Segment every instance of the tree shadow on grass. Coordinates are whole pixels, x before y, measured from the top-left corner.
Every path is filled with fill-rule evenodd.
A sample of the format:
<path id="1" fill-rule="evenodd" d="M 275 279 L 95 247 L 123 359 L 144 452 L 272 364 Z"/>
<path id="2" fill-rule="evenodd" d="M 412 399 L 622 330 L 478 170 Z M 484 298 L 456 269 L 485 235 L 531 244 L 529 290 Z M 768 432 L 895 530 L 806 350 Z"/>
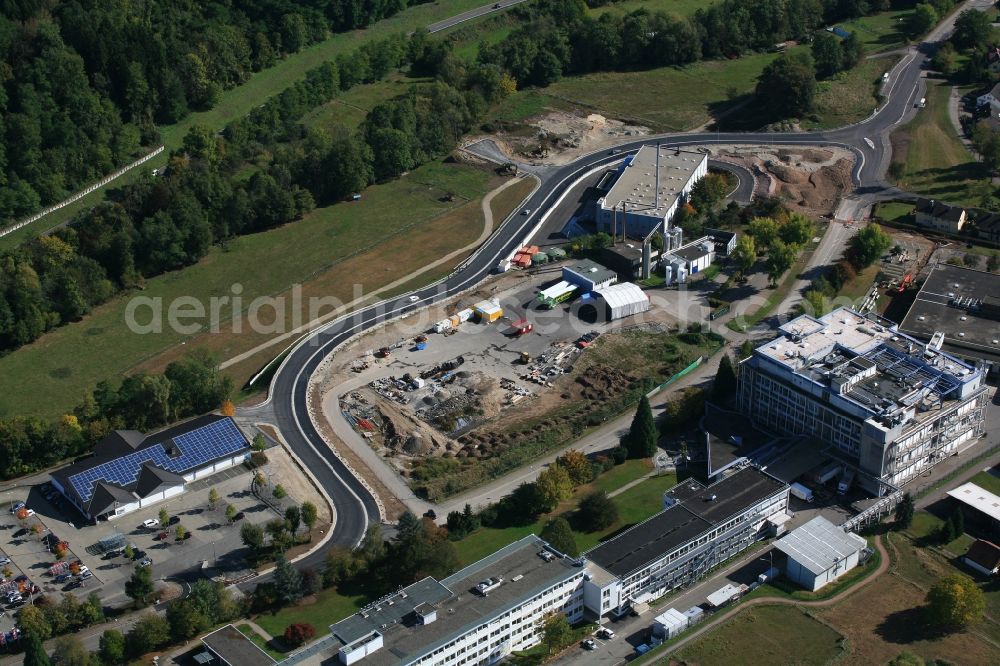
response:
<path id="1" fill-rule="evenodd" d="M 875 629 L 875 633 L 885 641 L 889 643 L 904 645 L 919 641 L 935 640 L 944 636 L 949 632 L 927 624 L 925 620 L 925 611 L 924 606 L 897 611 L 887 616 Z"/>

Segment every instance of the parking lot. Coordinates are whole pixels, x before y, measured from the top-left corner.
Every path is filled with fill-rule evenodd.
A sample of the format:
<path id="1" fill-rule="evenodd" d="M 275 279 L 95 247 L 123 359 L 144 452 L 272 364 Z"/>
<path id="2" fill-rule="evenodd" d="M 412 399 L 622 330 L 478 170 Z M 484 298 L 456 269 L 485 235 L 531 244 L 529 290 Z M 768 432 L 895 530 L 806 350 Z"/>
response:
<path id="1" fill-rule="evenodd" d="M 277 516 L 250 492 L 251 474 L 245 466 L 239 466 L 190 484 L 182 495 L 110 521 L 86 525 L 81 515 L 61 498 L 50 501 L 43 496 L 43 486 L 16 488 L 2 496 L 4 511 L 0 516 L 0 552 L 9 559 L 10 579 L 26 576 L 37 585 L 41 594 L 70 592 L 82 596 L 96 591 L 107 606 L 125 603 L 124 584 L 138 562 L 149 558 L 156 580 L 163 580 L 193 569 L 210 568 L 224 573 L 244 571 L 239 520 L 230 526 L 224 511 L 229 503 L 248 521 L 261 524 Z M 4 604 L 5 617 L 0 617 L 0 632 L 9 631 L 13 624 L 11 616 L 21 604 L 29 601 L 26 597 L 21 603 Z M 60 562 L 50 549 L 55 545 L 42 540 L 55 534 L 70 549 Z M 23 501 L 36 513 L 25 522 L 9 512 L 9 507 Z M 144 527 L 144 521 L 156 519 L 162 508 L 171 516 L 168 526 Z M 220 496 L 215 510 L 209 509 L 209 490 L 214 487 Z M 189 536 L 181 542 L 176 539 L 177 525 L 183 525 Z M 125 545 L 131 545 L 135 551 L 133 563 L 122 552 Z"/>

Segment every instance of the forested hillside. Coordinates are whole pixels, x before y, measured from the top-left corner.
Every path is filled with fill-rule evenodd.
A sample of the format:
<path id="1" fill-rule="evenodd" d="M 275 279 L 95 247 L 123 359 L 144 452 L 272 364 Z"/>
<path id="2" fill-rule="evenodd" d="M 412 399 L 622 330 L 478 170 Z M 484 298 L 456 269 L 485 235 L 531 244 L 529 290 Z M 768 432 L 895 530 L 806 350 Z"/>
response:
<path id="1" fill-rule="evenodd" d="M 220 91 L 244 83 L 251 73 L 270 67 L 276 60 L 337 32 L 364 26 L 425 0 L 282 0 L 212 1 L 164 0 L 140 2 L 125 0 L 13 0 L 0 3 L 0 84 L 0 227 L 53 203 L 129 161 L 158 140 L 156 125 L 174 123 L 193 111 L 212 107 Z"/>

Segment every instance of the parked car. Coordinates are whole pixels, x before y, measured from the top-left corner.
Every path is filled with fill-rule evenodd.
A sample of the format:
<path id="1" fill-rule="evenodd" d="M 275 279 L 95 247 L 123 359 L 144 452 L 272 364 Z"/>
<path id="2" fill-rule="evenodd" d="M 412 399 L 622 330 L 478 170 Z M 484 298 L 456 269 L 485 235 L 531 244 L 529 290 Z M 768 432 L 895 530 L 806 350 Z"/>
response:
<path id="1" fill-rule="evenodd" d="M 589 638 L 582 641 L 582 647 L 587 650 L 593 650 L 597 648 L 596 642 L 592 639 Z"/>
<path id="2" fill-rule="evenodd" d="M 609 640 L 614 639 L 616 635 L 614 631 L 608 628 L 602 628 L 596 633 L 597 637 L 605 640 Z"/>
<path id="3" fill-rule="evenodd" d="M 140 567 L 147 567 L 152 566 L 153 563 L 151 559 L 147 557 L 147 558 L 143 559 L 139 564 Z"/>
<path id="4" fill-rule="evenodd" d="M 67 573 L 63 573 L 56 576 L 54 582 L 59 584 L 63 583 L 69 580 L 73 576 Z"/>
<path id="5" fill-rule="evenodd" d="M 11 563 L 11 559 L 9 557 L 5 556 L 0 556 L 0 565 L 6 565 Z"/>
<path id="6" fill-rule="evenodd" d="M 152 519 L 147 519 L 143 521 L 143 527 L 150 529 L 159 526 L 160 523 L 158 519 L 154 518 L 150 518 Z"/>
<path id="7" fill-rule="evenodd" d="M 79 576 L 81 580 L 85 580 L 88 579 L 93 576 L 92 572 L 88 570 L 86 570 L 81 572 Z"/>

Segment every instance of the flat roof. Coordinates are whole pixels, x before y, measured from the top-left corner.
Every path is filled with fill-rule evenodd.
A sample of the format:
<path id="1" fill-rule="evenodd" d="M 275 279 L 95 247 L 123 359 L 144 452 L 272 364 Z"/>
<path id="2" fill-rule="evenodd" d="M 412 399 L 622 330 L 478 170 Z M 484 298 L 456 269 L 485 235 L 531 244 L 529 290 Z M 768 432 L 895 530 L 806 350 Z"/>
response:
<path id="1" fill-rule="evenodd" d="M 597 546 L 586 553 L 588 559 L 615 575 L 623 577 L 656 561 L 714 526 L 744 511 L 785 488 L 784 484 L 750 465 L 706 487 L 693 480 L 681 482 L 666 493 L 677 502 L 649 519 L 634 526 L 616 537 Z"/>
<path id="2" fill-rule="evenodd" d="M 662 219 L 676 202 L 700 165 L 708 159 L 706 154 L 663 145 L 659 146 L 659 205 L 657 206 L 656 178 L 657 146 L 644 144 L 621 171 L 613 186 L 600 201 L 602 207 L 607 210 L 622 207 L 623 202 L 628 213 L 653 217 Z"/>
<path id="3" fill-rule="evenodd" d="M 848 403 L 856 410 L 863 410 L 871 418 L 891 421 L 907 410 L 923 403 L 928 409 L 918 409 L 912 419 L 917 422 L 933 416 L 933 408 L 954 397 L 956 389 L 971 383 L 982 383 L 982 374 L 969 364 L 898 331 L 893 323 L 875 315 L 863 315 L 847 308 L 840 308 L 818 319 L 804 314 L 782 326 L 779 337 L 755 349 L 754 357 L 763 357 L 804 379 L 828 390 L 831 403 Z"/>
<path id="4" fill-rule="evenodd" d="M 951 497 L 991 517 L 992 519 L 1000 521 L 1000 497 L 971 482 L 968 482 L 946 493 Z"/>
<path id="5" fill-rule="evenodd" d="M 202 642 L 208 649 L 229 666 L 271 666 L 277 662 L 231 624 L 223 627 L 203 637 Z"/>
<path id="6" fill-rule="evenodd" d="M 960 299 L 964 302 L 990 302 L 988 298 L 1000 293 L 1000 276 L 988 272 L 942 263 L 938 263 L 930 270 L 914 302 L 900 324 L 899 330 L 925 341 L 931 339 L 938 330 L 944 334 L 944 348 L 955 354 L 1000 361 L 1000 320 L 980 315 L 975 308 L 958 307 L 948 304 L 955 299 Z"/>
<path id="7" fill-rule="evenodd" d="M 525 602 L 548 587 L 582 575 L 585 570 L 568 557 L 543 558 L 539 555 L 546 547 L 546 543 L 533 534 L 509 545 L 439 582 L 429 579 L 420 582 L 421 590 L 404 589 L 405 597 L 397 593 L 332 626 L 330 631 L 344 646 L 377 632 L 383 635 L 383 646 L 361 660 L 365 666 L 393 666 L 411 661 L 467 633 L 482 624 Z M 417 622 L 413 609 L 422 604 L 437 611 L 437 620 L 425 625 Z M 485 596 L 474 591 L 479 582 L 500 576 L 504 581 Z"/>
<path id="8" fill-rule="evenodd" d="M 822 516 L 818 516 L 793 530 L 789 534 L 775 542 L 776 547 L 815 576 L 819 575 L 831 568 L 838 562 L 866 547 L 867 543 L 864 539 L 837 526 Z"/>
<path id="9" fill-rule="evenodd" d="M 569 272 L 585 278 L 596 283 L 600 283 L 617 279 L 617 272 L 610 269 L 589 259 L 583 259 L 562 268 L 564 273 Z"/>

